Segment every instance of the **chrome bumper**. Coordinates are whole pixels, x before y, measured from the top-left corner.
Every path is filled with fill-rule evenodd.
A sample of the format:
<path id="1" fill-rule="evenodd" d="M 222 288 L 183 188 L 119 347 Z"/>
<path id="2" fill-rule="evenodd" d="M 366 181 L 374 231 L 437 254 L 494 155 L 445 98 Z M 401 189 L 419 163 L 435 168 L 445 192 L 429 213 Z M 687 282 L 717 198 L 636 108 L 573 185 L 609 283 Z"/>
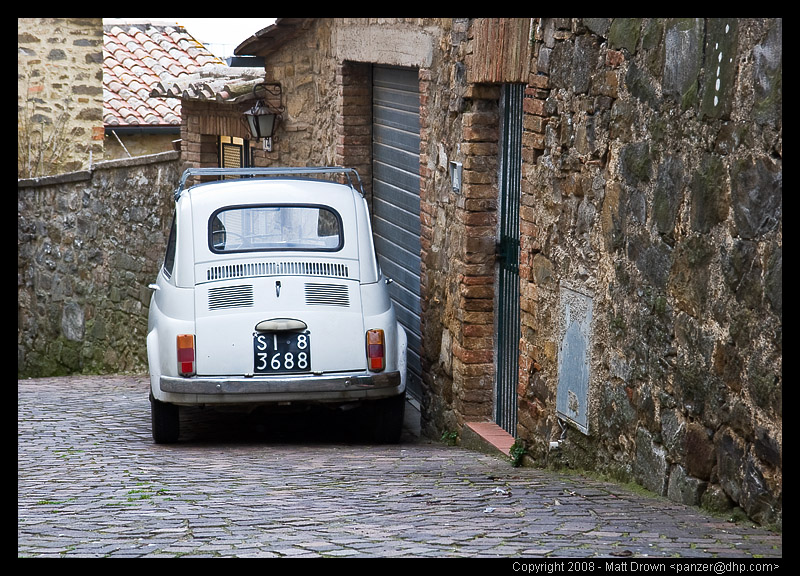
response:
<path id="1" fill-rule="evenodd" d="M 351 392 L 356 396 L 367 396 L 369 391 L 382 391 L 387 394 L 402 392 L 400 371 L 375 374 L 364 373 L 341 375 L 266 376 L 238 377 L 176 377 L 160 376 L 160 388 L 162 392 L 181 394 L 222 395 L 235 395 L 240 394 L 276 396 L 294 396 L 312 399 L 315 394 L 342 394 L 349 396 Z"/>

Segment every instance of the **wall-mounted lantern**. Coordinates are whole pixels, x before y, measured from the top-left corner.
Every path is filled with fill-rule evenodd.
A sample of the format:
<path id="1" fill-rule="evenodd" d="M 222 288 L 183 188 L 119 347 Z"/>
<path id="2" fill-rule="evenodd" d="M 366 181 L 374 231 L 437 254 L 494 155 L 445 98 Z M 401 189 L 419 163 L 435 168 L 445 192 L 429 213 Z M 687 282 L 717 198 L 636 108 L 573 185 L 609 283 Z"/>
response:
<path id="1" fill-rule="evenodd" d="M 246 122 L 251 136 L 257 140 L 264 139 L 264 149 L 271 152 L 273 134 L 283 108 L 274 106 L 269 103 L 269 97 L 277 98 L 280 103 L 281 91 L 281 86 L 278 84 L 273 84 L 259 83 L 253 87 L 253 93 L 256 98 L 256 102 L 252 108 L 244 112 L 244 117 Z M 260 88 L 266 92 L 266 97 L 262 99 L 257 96 L 256 91 Z"/>

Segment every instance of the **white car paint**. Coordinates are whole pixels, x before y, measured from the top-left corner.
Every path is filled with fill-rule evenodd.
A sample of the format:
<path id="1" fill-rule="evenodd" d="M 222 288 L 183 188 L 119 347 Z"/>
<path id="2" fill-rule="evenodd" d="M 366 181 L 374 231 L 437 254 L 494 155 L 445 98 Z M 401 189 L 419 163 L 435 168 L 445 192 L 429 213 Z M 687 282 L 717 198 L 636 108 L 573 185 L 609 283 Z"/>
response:
<path id="1" fill-rule="evenodd" d="M 179 438 L 179 407 L 193 405 L 249 408 L 279 402 L 371 402 L 378 413 L 375 418 L 376 437 L 394 442 L 399 436 L 406 385 L 406 333 L 398 323 L 375 253 L 368 211 L 356 171 L 339 168 L 316 169 L 192 169 L 186 172 L 176 193 L 175 221 L 164 264 L 153 286 L 147 339 L 154 440 L 171 443 Z M 366 333 L 374 328 L 384 331 L 385 368 L 377 372 L 368 369 Z M 176 340 L 183 333 L 195 339 L 193 374 L 180 375 Z M 305 227 L 316 243 L 304 240 L 303 249 L 274 240 L 281 235 L 294 238 L 292 226 Z M 220 180 L 184 188 L 185 181 L 194 176 L 246 176 L 252 177 Z M 293 319 L 267 325 L 293 328 L 273 334 L 255 329 L 273 319 Z M 279 355 L 270 347 L 284 337 L 297 343 L 290 349 L 282 343 Z M 346 175 L 350 184 L 341 184 L 323 179 L 333 174 Z M 329 234 L 335 215 L 341 234 Z"/>

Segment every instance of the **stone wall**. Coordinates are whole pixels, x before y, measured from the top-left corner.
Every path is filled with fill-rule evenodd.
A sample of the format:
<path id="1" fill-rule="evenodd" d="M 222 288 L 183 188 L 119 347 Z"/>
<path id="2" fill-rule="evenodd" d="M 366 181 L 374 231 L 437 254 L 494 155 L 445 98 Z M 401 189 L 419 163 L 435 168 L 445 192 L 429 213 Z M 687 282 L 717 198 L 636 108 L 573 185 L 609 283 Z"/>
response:
<path id="1" fill-rule="evenodd" d="M 173 192 L 179 180 L 178 153 L 170 152 L 128 160 L 108 161 L 94 164 L 92 170 L 18 182 L 18 378 L 81 373 L 147 372 L 146 349 L 147 316 L 151 292 L 147 285 L 155 280 L 163 260 L 164 248 L 174 206 Z"/>
<path id="2" fill-rule="evenodd" d="M 125 132 L 118 130 L 106 135 L 104 146 L 104 159 L 108 160 L 123 159 L 156 154 L 167 151 L 177 150 L 180 146 L 181 135 L 179 131 L 154 133 L 142 132 Z"/>
<path id="3" fill-rule="evenodd" d="M 534 460 L 591 469 L 625 480 L 634 480 L 655 492 L 685 503 L 725 509 L 735 504 L 760 523 L 781 522 L 782 499 L 782 210 L 781 19 L 543 19 L 539 24 L 533 57 L 526 150 L 536 161 L 524 167 L 522 206 L 522 321 L 519 436 L 527 440 Z M 548 452 L 549 443 L 562 437 L 555 404 L 565 376 L 559 373 L 558 357 L 564 342 L 566 288 L 588 296 L 593 307 L 589 360 L 588 435 L 569 426 L 559 451 Z"/>
<path id="4" fill-rule="evenodd" d="M 266 71 L 266 81 L 280 83 L 284 100 L 282 118 L 273 141 L 273 151 L 265 156 L 265 166 L 323 166 L 336 165 L 337 122 L 345 121 L 340 102 L 341 78 L 337 78 L 338 64 L 332 56 L 332 43 L 331 23 L 330 19 L 317 19 L 309 32 L 289 41 L 281 50 L 270 55 Z"/>
<path id="5" fill-rule="evenodd" d="M 102 70 L 103 48 L 103 27 L 101 18 L 18 18 L 18 137 L 19 157 L 18 176 L 25 178 L 54 174 L 88 168 L 90 163 L 102 160 L 104 147 Z"/>

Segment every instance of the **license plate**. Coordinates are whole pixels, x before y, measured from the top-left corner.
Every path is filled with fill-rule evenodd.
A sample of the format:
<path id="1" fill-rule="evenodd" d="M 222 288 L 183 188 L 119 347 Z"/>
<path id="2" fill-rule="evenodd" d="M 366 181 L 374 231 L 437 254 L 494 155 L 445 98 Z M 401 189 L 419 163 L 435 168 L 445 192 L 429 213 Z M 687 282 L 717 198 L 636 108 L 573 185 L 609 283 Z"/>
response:
<path id="1" fill-rule="evenodd" d="M 258 374 L 273 373 L 307 372 L 311 370 L 310 337 L 310 332 L 297 333 L 291 332 L 274 332 L 272 333 L 255 333 L 253 337 L 254 349 L 254 372 Z"/>

